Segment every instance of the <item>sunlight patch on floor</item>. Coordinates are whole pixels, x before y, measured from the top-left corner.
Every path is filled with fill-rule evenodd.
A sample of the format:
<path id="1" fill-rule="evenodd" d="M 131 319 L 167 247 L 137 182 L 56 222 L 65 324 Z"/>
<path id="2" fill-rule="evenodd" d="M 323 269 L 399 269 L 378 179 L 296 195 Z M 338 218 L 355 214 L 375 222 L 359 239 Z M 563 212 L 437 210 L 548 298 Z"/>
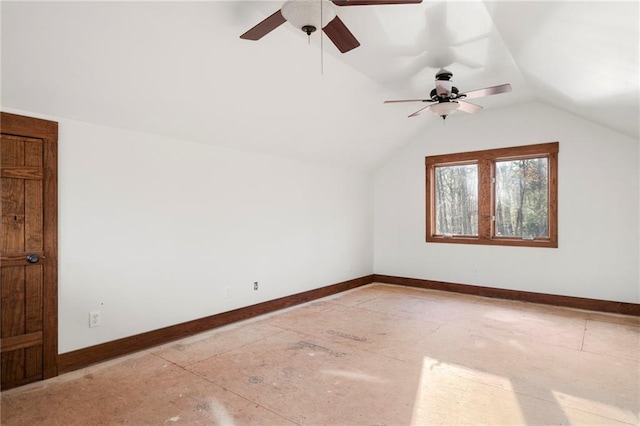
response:
<path id="1" fill-rule="evenodd" d="M 216 425 L 217 424 L 231 426 L 236 425 L 233 418 L 223 404 L 216 400 L 217 399 L 212 399 L 208 405 L 205 409 L 209 415 L 214 421 Z"/>
<path id="2" fill-rule="evenodd" d="M 512 391 L 510 381 L 503 377 L 492 374 L 442 363 L 435 359 L 424 357 L 421 374 L 416 393 L 414 404 L 411 424 L 466 423 L 473 423 L 482 420 L 492 422 L 489 418 L 495 416 L 495 421 L 500 422 L 508 418 L 510 422 L 523 424 L 527 422 L 521 411 L 518 400 Z M 493 383 L 492 385 L 485 384 L 486 382 Z"/>
<path id="3" fill-rule="evenodd" d="M 574 417 L 582 411 L 592 412 L 604 417 L 617 420 L 635 425 L 639 425 L 640 413 L 626 410 L 615 405 L 576 396 L 558 391 L 551 391 L 556 400 L 558 405 L 562 408 L 567 418 L 574 424 L 579 424 L 579 420 Z"/>
<path id="4" fill-rule="evenodd" d="M 519 312 L 512 311 L 506 310 L 496 310 L 488 313 L 484 314 L 485 317 L 491 319 L 498 321 L 509 323 L 514 323 L 526 321 L 546 322 L 545 320 L 531 316 L 526 315 Z"/>
<path id="5" fill-rule="evenodd" d="M 342 370 L 323 370 L 322 373 L 325 374 L 340 377 L 347 379 L 363 381 L 371 383 L 376 383 L 381 384 L 388 383 L 388 380 L 383 379 L 379 377 L 374 376 L 364 373 L 352 371 Z"/>

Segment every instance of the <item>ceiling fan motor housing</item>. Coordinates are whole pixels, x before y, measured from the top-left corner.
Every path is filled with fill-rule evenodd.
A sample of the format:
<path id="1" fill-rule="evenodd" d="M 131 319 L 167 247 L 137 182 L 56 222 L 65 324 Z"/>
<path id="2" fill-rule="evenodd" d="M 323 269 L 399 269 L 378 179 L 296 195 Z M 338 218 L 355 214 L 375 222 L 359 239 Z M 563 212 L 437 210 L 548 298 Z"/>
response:
<path id="1" fill-rule="evenodd" d="M 445 69 L 441 69 L 436 75 L 435 87 L 435 94 L 439 100 L 454 98 L 458 92 L 457 88 L 453 87 L 453 84 L 451 80 L 453 74 L 449 71 Z M 434 95 L 432 91 L 432 100 Z"/>
<path id="2" fill-rule="evenodd" d="M 453 75 L 450 71 L 443 69 L 441 69 L 436 75 L 436 80 L 445 81 L 450 81 Z"/>
<path id="3" fill-rule="evenodd" d="M 457 99 L 459 92 L 458 87 L 452 86 L 451 82 L 447 85 L 438 84 L 438 80 L 436 83 L 436 88 L 430 92 L 430 96 L 431 100 L 436 101 L 446 101 L 452 99 Z"/>

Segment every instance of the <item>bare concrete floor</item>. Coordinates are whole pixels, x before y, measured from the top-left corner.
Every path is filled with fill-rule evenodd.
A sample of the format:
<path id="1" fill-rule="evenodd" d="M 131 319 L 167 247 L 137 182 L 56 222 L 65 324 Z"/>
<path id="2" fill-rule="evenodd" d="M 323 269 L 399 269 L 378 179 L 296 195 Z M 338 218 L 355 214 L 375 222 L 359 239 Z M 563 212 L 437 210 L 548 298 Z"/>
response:
<path id="1" fill-rule="evenodd" d="M 640 407 L 640 318 L 581 311 L 433 291 L 374 284 L 273 314 L 219 329 L 42 382 L 2 393 L 1 420 L 2 425 L 109 425 L 114 424 L 197 425 L 213 424 L 236 425 L 299 425 L 556 424 L 638 424 Z"/>

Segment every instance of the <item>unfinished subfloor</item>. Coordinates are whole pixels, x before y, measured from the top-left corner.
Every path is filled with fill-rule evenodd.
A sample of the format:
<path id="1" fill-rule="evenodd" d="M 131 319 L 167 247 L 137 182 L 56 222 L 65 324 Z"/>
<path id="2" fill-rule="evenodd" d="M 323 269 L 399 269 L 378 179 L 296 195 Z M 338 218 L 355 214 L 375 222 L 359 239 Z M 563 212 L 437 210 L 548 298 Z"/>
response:
<path id="1" fill-rule="evenodd" d="M 198 425 L 208 424 L 241 425 L 299 425 L 554 424 L 638 424 L 640 405 L 640 318 L 583 311 L 419 289 L 373 284 L 283 311 L 235 324 L 28 386 L 2 393 L 1 421 L 2 425 L 109 425 L 113 424 Z"/>

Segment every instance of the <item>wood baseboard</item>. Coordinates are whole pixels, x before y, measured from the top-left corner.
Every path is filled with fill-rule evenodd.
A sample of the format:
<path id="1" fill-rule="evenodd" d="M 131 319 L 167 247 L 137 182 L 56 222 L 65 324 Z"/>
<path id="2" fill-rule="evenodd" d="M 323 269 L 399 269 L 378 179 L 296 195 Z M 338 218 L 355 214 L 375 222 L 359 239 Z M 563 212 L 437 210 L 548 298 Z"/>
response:
<path id="1" fill-rule="evenodd" d="M 93 364 L 129 354 L 186 337 L 205 331 L 293 306 L 365 285 L 373 282 L 373 275 L 369 275 L 358 278 L 261 303 L 187 322 L 89 347 L 58 355 L 58 370 L 59 374 L 76 370 Z"/>
<path id="2" fill-rule="evenodd" d="M 587 310 L 629 315 L 640 316 L 640 304 L 593 299 L 523 291 L 444 282 L 375 274 L 374 282 L 400 285 L 428 289 L 440 290 L 487 297 L 513 300 Z"/>
<path id="3" fill-rule="evenodd" d="M 229 324 L 286 308 L 376 282 L 411 287 L 439 290 L 487 297 L 513 300 L 611 313 L 640 316 L 640 304 L 592 299 L 495 288 L 411 278 L 374 274 L 316 289 L 245 307 L 199 319 L 120 339 L 58 355 L 58 370 L 59 374 L 76 370 L 100 362 L 146 349 Z"/>

